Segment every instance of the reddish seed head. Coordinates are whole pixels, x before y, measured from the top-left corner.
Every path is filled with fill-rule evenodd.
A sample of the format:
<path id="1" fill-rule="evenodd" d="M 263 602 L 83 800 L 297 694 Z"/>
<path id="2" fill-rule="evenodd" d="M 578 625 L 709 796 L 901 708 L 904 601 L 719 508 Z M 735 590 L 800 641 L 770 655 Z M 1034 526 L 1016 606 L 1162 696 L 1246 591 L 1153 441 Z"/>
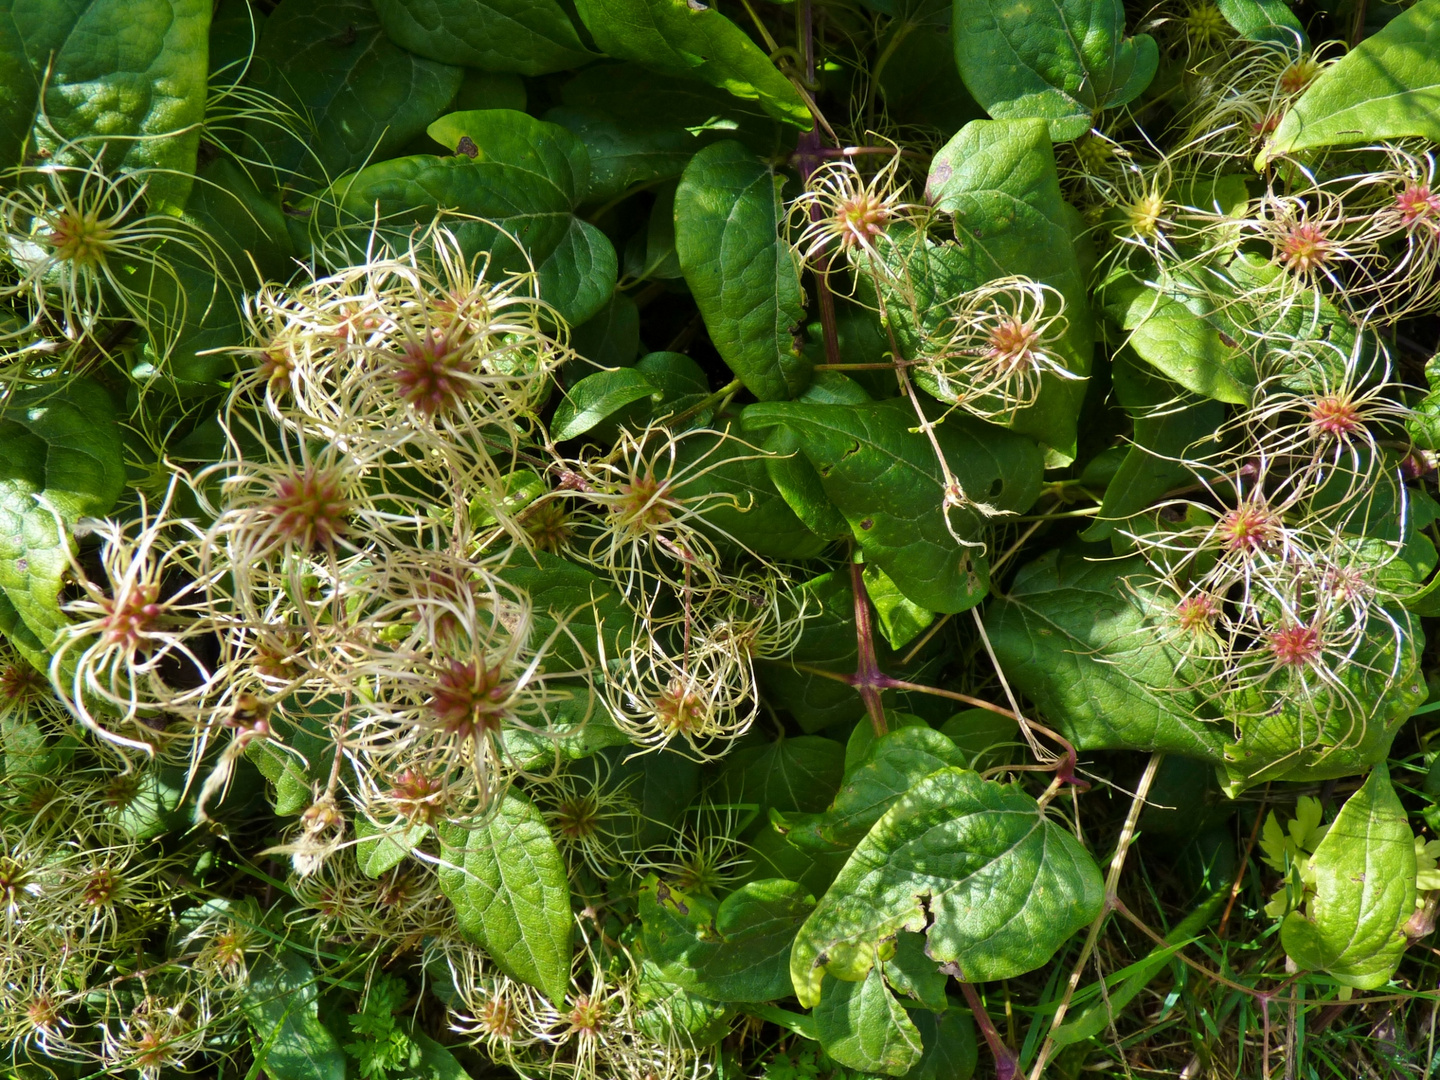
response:
<path id="1" fill-rule="evenodd" d="M 1268 636 L 1267 646 L 1280 666 L 1298 668 L 1314 662 L 1320 656 L 1322 645 L 1318 629 L 1302 625 L 1295 625 L 1271 632 Z"/>
<path id="2" fill-rule="evenodd" d="M 1026 367 L 1033 366 L 1034 347 L 1040 337 L 1039 331 L 1030 323 L 1011 317 L 1004 320 L 989 333 L 985 357 L 1008 373 Z"/>
<path id="3" fill-rule="evenodd" d="M 274 521 L 275 531 L 285 540 L 304 550 L 330 548 L 346 531 L 350 505 L 338 476 L 311 465 L 301 470 L 291 470 L 274 482 L 271 501 L 267 509 Z"/>
<path id="4" fill-rule="evenodd" d="M 84 903 L 90 907 L 102 907 L 109 904 L 115 893 L 119 883 L 116 875 L 111 868 L 101 867 L 92 872 L 87 882 L 83 895 Z"/>
<path id="5" fill-rule="evenodd" d="M 390 798 L 400 812 L 408 821 L 434 824 L 442 809 L 440 802 L 436 797 L 442 788 L 442 781 L 438 778 L 428 776 L 416 769 L 407 769 L 395 776 L 390 793 Z"/>
<path id="6" fill-rule="evenodd" d="M 158 603 L 159 586 L 154 584 L 144 584 L 136 586 L 123 597 L 101 599 L 100 604 L 105 613 L 101 620 L 102 638 L 107 645 L 119 645 L 129 652 L 139 649 L 154 630 L 164 607 Z"/>
<path id="7" fill-rule="evenodd" d="M 1304 222 L 1290 225 L 1283 235 L 1278 246 L 1280 260 L 1288 268 L 1300 274 L 1308 274 L 1320 268 L 1330 257 L 1332 246 L 1323 229 L 1314 223 Z"/>
<path id="8" fill-rule="evenodd" d="M 681 680 L 674 680 L 659 696 L 654 703 L 659 725 L 667 735 L 691 735 L 698 731 L 703 720 L 704 706 L 699 696 L 686 689 Z"/>
<path id="9" fill-rule="evenodd" d="M 21 660 L 5 665 L 0 671 L 0 706 L 27 703 L 35 700 L 43 694 L 46 684 L 45 680 L 41 673 L 31 665 Z"/>
<path id="10" fill-rule="evenodd" d="M 598 1038 L 605 1022 L 607 1009 L 603 1000 L 594 1000 L 586 994 L 577 998 L 568 1018 L 571 1033 L 579 1035 L 583 1038 Z"/>
<path id="11" fill-rule="evenodd" d="M 100 221 L 98 212 L 82 213 L 67 211 L 56 216 L 51 222 L 51 229 L 44 237 L 57 259 L 87 267 L 99 267 L 106 264 L 108 247 L 115 238 L 115 229 Z"/>
<path id="12" fill-rule="evenodd" d="M 1246 502 L 1227 513 L 1221 522 L 1219 531 L 1226 549 L 1248 555 L 1253 554 L 1275 543 L 1279 526 L 1276 517 L 1265 506 L 1252 502 Z"/>
<path id="13" fill-rule="evenodd" d="M 594 835 L 598 831 L 599 807 L 597 799 L 592 795 L 579 795 L 562 800 L 559 804 L 554 815 L 554 826 L 563 838 L 574 841 L 582 840 Z"/>
<path id="14" fill-rule="evenodd" d="M 431 417 L 453 410 L 469 390 L 465 378 L 473 372 L 473 364 L 466 360 L 447 335 L 435 330 L 424 340 L 407 342 L 398 356 L 391 375 L 399 388 L 400 396 L 418 411 Z"/>
<path id="15" fill-rule="evenodd" d="M 59 1007 L 55 1000 L 47 994 L 41 993 L 28 1002 L 25 1010 L 26 1018 L 30 1025 L 36 1029 L 44 1030 L 52 1028 L 60 1019 L 60 1012 Z"/>
<path id="16" fill-rule="evenodd" d="M 514 689 L 513 682 L 504 678 L 501 666 L 480 666 L 473 662 L 451 661 L 447 667 L 438 670 L 427 706 L 435 719 L 444 730 L 461 738 L 473 738 L 478 740 L 487 734 L 499 731 L 503 720 L 509 709 L 507 701 Z"/>
<path id="17" fill-rule="evenodd" d="M 666 482 L 655 479 L 652 474 L 647 473 L 642 476 L 632 478 L 631 482 L 620 485 L 621 500 L 615 504 L 615 511 L 628 523 L 645 528 L 657 528 L 671 522 L 672 514 L 665 501 Z"/>
<path id="18" fill-rule="evenodd" d="M 498 996 L 489 999 L 481 1007 L 477 1018 L 481 1028 L 487 1035 L 500 1040 L 509 1041 L 515 1036 L 518 1027 L 515 1012 L 506 1000 Z"/>
<path id="19" fill-rule="evenodd" d="M 1433 193 L 1428 185 L 1418 184 L 1409 184 L 1396 198 L 1395 209 L 1399 212 L 1402 222 L 1407 228 L 1426 223 L 1440 224 L 1440 194 Z"/>
<path id="20" fill-rule="evenodd" d="M 1213 625 L 1218 613 L 1214 599 L 1209 594 L 1199 593 L 1184 598 L 1176 606 L 1175 616 L 1182 630 L 1192 632 L 1207 630 Z"/>
<path id="21" fill-rule="evenodd" d="M 1317 434 L 1343 439 L 1361 429 L 1363 425 L 1358 410 L 1352 402 L 1341 396 L 1332 394 L 1317 399 L 1312 405 L 1310 415 L 1310 428 Z"/>
<path id="22" fill-rule="evenodd" d="M 884 232 L 892 213 L 882 199 L 872 192 L 863 191 L 845 200 L 840 205 L 835 218 L 841 232 L 841 247 L 847 250 L 859 247 L 868 247 L 873 240 Z"/>
<path id="23" fill-rule="evenodd" d="M 264 350 L 257 371 L 273 394 L 283 393 L 289 386 L 294 367 L 294 358 L 289 346 L 276 345 Z"/>

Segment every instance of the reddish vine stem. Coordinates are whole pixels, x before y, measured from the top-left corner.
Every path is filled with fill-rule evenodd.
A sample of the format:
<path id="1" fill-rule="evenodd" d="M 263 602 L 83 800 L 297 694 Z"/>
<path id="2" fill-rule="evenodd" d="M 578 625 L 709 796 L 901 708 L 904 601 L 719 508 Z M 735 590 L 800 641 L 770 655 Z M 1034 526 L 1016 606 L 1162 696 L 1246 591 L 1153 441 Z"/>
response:
<path id="1" fill-rule="evenodd" d="M 959 980 L 961 989 L 990 1050 L 995 1060 L 997 1080 L 1011 1080 L 1018 1075 L 1019 1068 L 1018 1058 L 1002 1040 L 998 1031 L 989 1017 L 972 984 L 963 980 Z"/>
<path id="2" fill-rule="evenodd" d="M 885 734 L 887 730 L 883 704 L 880 697 L 880 689 L 892 681 L 879 670 L 874 648 L 873 628 L 867 590 L 864 584 L 861 565 L 851 559 L 850 570 L 854 602 L 857 643 L 857 671 L 847 679 L 860 695 L 877 737 Z"/>

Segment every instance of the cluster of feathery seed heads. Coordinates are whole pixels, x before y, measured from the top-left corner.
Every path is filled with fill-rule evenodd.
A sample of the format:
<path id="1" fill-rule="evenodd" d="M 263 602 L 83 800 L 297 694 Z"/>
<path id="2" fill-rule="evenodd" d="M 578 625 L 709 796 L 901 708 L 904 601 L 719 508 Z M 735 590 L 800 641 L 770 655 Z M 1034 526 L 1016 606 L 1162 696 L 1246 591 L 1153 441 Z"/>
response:
<path id="1" fill-rule="evenodd" d="M 671 746 L 699 759 L 717 756 L 750 726 L 758 710 L 753 662 L 760 658 L 780 659 L 791 651 L 808 612 L 805 599 L 780 572 L 706 518 L 717 507 L 739 512 L 749 508 L 710 479 L 712 474 L 763 456 L 763 452 L 726 432 L 703 429 L 675 432 L 653 425 L 636 434 L 623 429 L 616 444 L 602 456 L 562 459 L 558 464 L 559 488 L 530 511 L 531 515 L 563 504 L 567 553 L 617 583 L 631 627 L 612 644 L 601 638 L 604 695 L 612 721 L 638 748 L 653 750 Z M 755 569 L 731 568 L 737 557 Z"/>
<path id="2" fill-rule="evenodd" d="M 1386 691 L 1408 677 L 1407 640 L 1412 632 L 1401 602 L 1413 587 L 1399 558 L 1409 519 L 1403 462 L 1405 413 L 1384 356 L 1361 342 L 1346 355 L 1323 342 L 1312 342 L 1309 366 L 1261 381 L 1248 408 L 1191 450 L 1185 462 L 1195 479 L 1194 493 L 1163 503 L 1148 527 L 1126 533 L 1150 564 L 1159 599 L 1154 621 L 1163 638 L 1188 660 L 1179 677 L 1214 700 L 1238 723 L 1284 704 L 1299 716 L 1298 746 L 1302 748 L 1320 728 L 1342 743 L 1366 728 Z"/>
<path id="3" fill-rule="evenodd" d="M 805 190 L 790 204 L 791 245 L 801 263 L 828 273 L 832 283 L 849 280 L 852 295 L 871 295 L 885 317 L 892 304 L 904 306 L 912 324 L 923 329 L 916 356 L 891 358 L 899 365 L 917 364 L 931 391 L 946 402 L 985 419 L 1007 420 L 1036 401 L 1044 378 L 1076 379 L 1057 350 L 1066 328 L 1064 297 L 1054 288 L 1022 277 L 1000 278 L 921 310 L 906 269 L 912 250 L 930 243 L 930 230 L 945 217 L 931 207 L 907 201 L 905 185 L 898 179 L 899 149 L 871 176 L 849 157 L 825 163 L 811 174 Z M 862 279 L 870 288 L 856 292 Z"/>
<path id="4" fill-rule="evenodd" d="M 196 909 L 185 893 L 182 866 L 175 860 L 157 857 L 143 838 L 146 807 L 161 780 L 152 768 L 118 775 L 110 757 L 95 758 L 77 726 L 43 697 L 29 694 L 5 707 L 7 778 L 0 800 L 0 1042 L 13 1066 L 39 1055 L 111 1073 L 132 1070 L 151 1080 L 175 1068 L 194 1068 L 198 1056 L 237 1025 L 245 971 L 260 945 L 253 905 L 216 901 Z M 165 958 L 135 970 L 134 959 L 166 936 L 183 938 Z M 21 752 L 27 745 L 53 748 L 30 757 Z M 16 732 L 31 724 L 39 740 L 28 740 Z M 55 746 L 71 747 L 56 761 Z"/>
<path id="5" fill-rule="evenodd" d="M 642 964 L 625 948 L 603 938 L 591 940 L 583 923 L 570 983 L 562 1005 L 548 1002 L 537 991 L 490 969 L 484 959 L 460 943 L 442 947 L 457 1001 L 450 1009 L 451 1027 L 525 1080 L 587 1080 L 594 1077 L 613 1077 L 617 1080 L 698 1080 L 714 1069 L 681 1026 L 672 1021 L 669 1003 L 642 1001 Z"/>

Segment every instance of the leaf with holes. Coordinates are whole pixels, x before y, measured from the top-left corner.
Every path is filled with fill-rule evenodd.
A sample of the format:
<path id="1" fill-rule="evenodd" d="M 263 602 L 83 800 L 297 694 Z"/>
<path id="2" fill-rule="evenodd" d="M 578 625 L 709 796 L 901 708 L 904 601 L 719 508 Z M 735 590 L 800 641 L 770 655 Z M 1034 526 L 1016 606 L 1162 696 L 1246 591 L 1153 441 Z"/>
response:
<path id="1" fill-rule="evenodd" d="M 969 770 L 951 767 L 935 771 L 913 787 L 880 818 L 862 840 L 798 934 L 791 955 L 791 977 L 800 1003 L 812 1007 L 819 1002 L 825 973 L 856 982 L 866 977 L 877 961 L 878 946 L 901 930 L 927 932 L 926 954 L 971 983 L 1010 978 L 1045 964 L 1070 935 L 1087 924 L 1102 910 L 1103 882 L 1092 857 L 1065 827 L 1049 819 L 1032 798 L 1017 789 L 984 780 Z"/>

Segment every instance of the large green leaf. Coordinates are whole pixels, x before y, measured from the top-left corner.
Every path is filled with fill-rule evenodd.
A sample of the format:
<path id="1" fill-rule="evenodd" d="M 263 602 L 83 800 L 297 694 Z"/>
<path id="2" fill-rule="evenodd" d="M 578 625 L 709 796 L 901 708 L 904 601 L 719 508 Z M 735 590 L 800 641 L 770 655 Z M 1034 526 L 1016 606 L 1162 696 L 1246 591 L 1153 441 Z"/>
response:
<path id="1" fill-rule="evenodd" d="M 1051 552 L 1020 570 L 1008 594 L 998 597 L 986 613 L 986 627 L 1002 669 L 1013 686 L 1036 703 L 1042 715 L 1080 749 L 1128 749 L 1181 754 L 1219 763 L 1230 733 L 1230 726 L 1206 718 L 1203 697 L 1181 686 L 1182 655 L 1161 639 L 1155 625 L 1160 599 L 1144 585 L 1145 565 L 1141 560 L 1086 559 L 1082 554 Z"/>
<path id="2" fill-rule="evenodd" d="M 965 756 L 950 738 L 927 726 L 910 726 L 891 731 L 871 743 L 868 753 L 854 769 L 849 771 L 830 808 L 819 814 L 772 814 L 777 828 L 794 846 L 815 851 L 843 851 L 854 847 L 889 808 L 924 777 L 944 767 L 966 765 Z"/>
<path id="3" fill-rule="evenodd" d="M 793 336 L 803 324 L 803 300 L 795 258 L 777 233 L 780 217 L 779 180 L 771 168 L 738 142 L 725 141 L 700 150 L 686 168 L 675 197 L 676 248 L 683 273 L 694 295 L 717 351 L 748 389 L 763 401 L 795 397 L 809 381 L 809 364 L 800 353 Z"/>
<path id="4" fill-rule="evenodd" d="M 627 367 L 609 371 L 603 371 L 584 377 L 568 390 L 556 409 L 551 426 L 551 438 L 560 441 L 579 436 L 590 430 L 607 417 L 628 405 L 658 394 L 657 389 L 635 368 Z"/>
<path id="5" fill-rule="evenodd" d="M 981 779 L 977 773 L 951 766 L 927 776 L 886 812 L 861 842 L 797 936 L 791 955 L 791 977 L 801 1004 L 815 1006 L 825 972 L 853 982 L 865 978 L 877 961 L 879 944 L 902 929 L 927 933 L 927 954 L 971 983 L 1008 978 L 1044 965 L 1067 938 L 1098 915 L 1104 898 L 1101 875 L 1089 853 L 1065 827 L 1048 819 L 1032 798 L 1017 789 Z"/>
<path id="6" fill-rule="evenodd" d="M 356 244 L 363 244 L 378 207 L 384 226 L 403 234 L 413 225 L 426 224 L 442 209 L 455 209 L 478 220 L 454 220 L 449 225 L 467 254 L 490 252 L 492 273 L 526 270 L 532 266 L 539 272 L 541 294 L 570 323 L 584 322 L 603 307 L 612 293 L 618 267 L 613 245 L 593 226 L 573 214 L 588 192 L 589 162 L 584 147 L 566 130 L 508 109 L 447 114 L 429 125 L 430 136 L 453 150 L 467 138 L 466 152 L 447 157 L 418 155 L 384 161 L 338 181 L 315 208 L 321 214 L 326 201 L 337 203 L 342 220 L 357 226 Z"/>
<path id="7" fill-rule="evenodd" d="M 569 984 L 573 922 L 565 864 L 541 815 L 528 800 L 512 790 L 483 824 L 468 826 L 449 825 L 442 830 L 444 862 L 439 873 L 440 888 L 454 904 L 461 932 L 484 948 L 502 972 L 539 988 L 556 1006 L 563 1004 Z"/>
<path id="8" fill-rule="evenodd" d="M 1133 417 L 1133 440 L 1120 466 L 1106 488 L 1099 516 L 1082 537 L 1089 542 L 1110 538 L 1117 524 L 1144 510 L 1170 490 L 1193 482 L 1193 475 L 1181 462 L 1183 454 L 1195 443 L 1218 430 L 1225 416 L 1221 403 L 1187 394 L 1153 371 L 1135 362 L 1121 351 L 1111 362 L 1112 385 L 1117 402 Z"/>
<path id="9" fill-rule="evenodd" d="M 675 0 L 577 0 L 578 13 L 600 48 L 613 58 L 636 62 L 663 74 L 701 80 L 745 99 L 757 100 L 772 116 L 808 129 L 811 123 L 810 110 L 788 79 L 777 69 L 764 52 L 731 21 L 708 5 L 697 6 Z"/>
<path id="10" fill-rule="evenodd" d="M 845 750 L 844 746 L 832 739 L 803 735 L 798 737 L 782 737 L 763 745 L 739 748 L 727 756 L 717 781 L 729 802 L 758 805 L 762 812 L 772 809 L 783 813 L 819 811 L 830 803 L 841 783 Z"/>
<path id="11" fill-rule="evenodd" d="M 1309 859 L 1314 891 L 1307 899 L 1305 912 L 1292 911 L 1281 924 L 1281 942 L 1287 954 L 1303 969 L 1322 970 L 1344 985 L 1369 990 L 1383 986 L 1395 970 L 1406 947 L 1405 925 L 1415 911 L 1417 865 L 1414 844 L 1405 809 L 1393 789 L 1386 764 L 1377 764 L 1361 788 L 1348 799 Z"/>
<path id="12" fill-rule="evenodd" d="M 37 667 L 48 669 L 48 650 L 57 630 L 66 622 L 57 602 L 63 576 L 70 567 L 71 531 L 78 518 L 107 514 L 120 494 L 125 481 L 120 430 L 109 394 L 95 383 L 78 378 L 63 385 L 11 392 L 0 406 L 0 586 L 24 628 L 9 635 L 12 643 Z"/>
<path id="13" fill-rule="evenodd" d="M 555 0 L 374 0 L 376 14 L 391 40 L 416 55 L 449 64 L 478 68 L 490 71 L 540 75 L 576 67 L 594 57 L 582 43 L 563 6 Z"/>
<path id="14" fill-rule="evenodd" d="M 276 182 L 303 188 L 327 181 L 373 160 L 385 160 L 425 131 L 425 127 L 456 94 L 463 75 L 461 68 L 420 58 L 388 40 L 370 0 L 283 0 L 270 15 L 254 57 L 249 82 L 299 111 L 309 121 L 309 131 L 294 134 L 277 127 L 272 116 L 250 120 L 250 134 L 281 173 Z"/>
<path id="15" fill-rule="evenodd" d="M 560 105 L 543 118 L 568 128 L 587 145 L 592 160 L 592 198 L 609 199 L 634 186 L 679 177 L 694 153 L 721 138 L 738 139 L 763 157 L 776 153 L 783 141 L 793 145 L 793 137 L 755 105 L 699 82 L 657 74 L 637 64 L 593 64 L 563 86 Z"/>
<path id="16" fill-rule="evenodd" d="M 895 399 L 863 405 L 836 405 L 795 402 L 751 405 L 742 416 L 747 431 L 761 432 L 781 424 L 798 433 L 800 449 L 816 469 L 828 499 L 844 515 L 868 562 L 878 564 L 906 596 L 932 611 L 959 612 L 979 602 L 988 591 L 988 559 L 980 546 L 963 546 L 950 531 L 952 527 L 962 540 L 979 543 L 985 535 L 985 517 L 967 506 L 950 509 L 948 529 L 943 509 L 944 479 L 929 439 L 916 429 L 917 418 L 909 401 Z M 934 430 L 951 470 L 967 497 L 1003 513 L 1024 511 L 1038 495 L 1043 463 L 1038 446 L 1026 437 L 953 414 Z"/>
<path id="17" fill-rule="evenodd" d="M 1322 72 L 1284 116 L 1260 159 L 1301 149 L 1412 137 L 1440 140 L 1440 0 L 1421 0 Z"/>
<path id="18" fill-rule="evenodd" d="M 873 968 L 861 982 L 829 980 L 814 1011 L 817 1035 L 828 1056 L 841 1065 L 866 1072 L 897 1076 L 905 1075 L 922 1059 L 922 1035 L 887 986 L 878 968 Z"/>
<path id="19" fill-rule="evenodd" d="M 788 956 L 796 931 L 814 906 L 814 900 L 800 884 L 782 879 L 751 881 L 733 892 L 717 905 L 703 897 L 680 892 L 651 875 L 640 888 L 640 910 L 647 956 L 656 964 L 664 978 L 703 997 L 726 1002 L 764 1002 L 789 995 Z"/>
<path id="20" fill-rule="evenodd" d="M 148 168 L 158 170 L 147 178 L 147 196 L 152 206 L 177 211 L 185 204 L 195 166 L 206 95 L 208 32 L 212 5 L 210 0 L 9 0 L 0 7 L 0 165 L 8 167 L 40 155 L 53 163 L 83 166 L 98 159 L 109 172 Z"/>
<path id="21" fill-rule="evenodd" d="M 1047 121 L 1054 141 L 1074 140 L 1089 130 L 1102 109 L 1123 105 L 1146 89 L 1157 68 L 1158 50 L 1154 40 L 1144 33 L 1128 39 L 1124 34 L 1124 10 L 1120 0 L 1055 0 L 1039 5 L 1023 0 L 955 0 L 952 27 L 957 65 L 969 91 L 993 118 L 1039 118 Z"/>
<path id="22" fill-rule="evenodd" d="M 1076 254 L 1045 123 L 1037 120 L 975 121 L 968 124 L 933 158 L 926 185 L 927 201 L 954 215 L 956 242 L 933 251 L 946 270 L 936 283 L 915 281 L 920 320 L 929 329 L 945 315 L 939 302 L 1003 276 L 1023 276 L 1056 288 L 1065 299 L 1066 329 L 1059 351 L 1067 369 L 1079 377 L 1089 373 L 1093 346 L 1093 331 L 1086 285 Z M 1005 422 L 1073 457 L 1075 427 L 1086 383 L 1046 374 L 1037 401 Z"/>
<path id="23" fill-rule="evenodd" d="M 347 1061 L 333 1033 L 319 1020 L 317 979 L 308 962 L 294 949 L 284 948 L 261 955 L 254 963 L 240 999 L 240 1008 L 253 1031 L 256 1062 L 274 1080 L 345 1080 Z"/>

